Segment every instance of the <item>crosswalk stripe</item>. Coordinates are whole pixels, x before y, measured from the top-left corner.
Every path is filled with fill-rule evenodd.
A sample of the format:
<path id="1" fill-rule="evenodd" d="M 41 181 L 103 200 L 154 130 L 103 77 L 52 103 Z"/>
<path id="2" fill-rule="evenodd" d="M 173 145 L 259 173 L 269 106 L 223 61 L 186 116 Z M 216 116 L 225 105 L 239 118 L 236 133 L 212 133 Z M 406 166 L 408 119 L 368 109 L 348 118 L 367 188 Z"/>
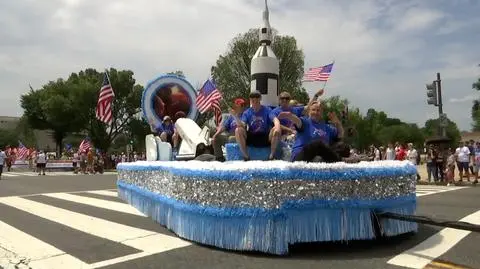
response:
<path id="1" fill-rule="evenodd" d="M 417 185 L 416 192 L 416 196 L 419 197 L 429 195 L 446 192 L 451 191 L 459 190 L 462 189 L 467 188 L 469 187 L 463 186 L 442 186 L 422 185 Z"/>
<path id="2" fill-rule="evenodd" d="M 81 268 L 96 268 L 130 260 L 145 256 L 191 245 L 191 243 L 180 238 L 121 224 L 84 214 L 79 213 L 27 199 L 19 197 L 4 197 L 0 199 L 1 203 L 36 216 L 58 223 L 82 232 L 119 243 L 140 250 L 142 252 L 95 263 Z M 133 208 L 127 209 L 120 203 L 112 202 L 94 198 L 88 199 L 78 198 L 71 194 L 46 194 L 44 196 L 68 200 L 79 203 L 91 205 L 92 202 L 103 203 L 100 206 L 94 205 L 100 208 L 106 208 L 112 205 L 111 203 L 119 204 L 112 207 L 118 210 L 122 208 L 127 210 L 127 212 L 132 212 Z M 52 269 L 61 268 L 80 268 L 79 266 L 69 267 L 56 265 L 48 267 Z M 2 237 L 0 237 L 0 247 L 2 244 Z M 110 193 L 115 194 L 115 192 L 109 191 L 103 191 Z"/>
<path id="3" fill-rule="evenodd" d="M 118 193 L 115 191 L 101 190 L 98 190 L 94 191 L 86 191 L 86 193 L 88 193 L 100 195 L 114 197 L 118 197 Z"/>
<path id="4" fill-rule="evenodd" d="M 133 207 L 127 204 L 99 199 L 65 193 L 51 193 L 49 194 L 43 194 L 43 196 L 46 196 L 59 199 L 88 205 L 105 209 L 141 216 L 146 216 L 140 212 Z"/>
<path id="5" fill-rule="evenodd" d="M 2 177 L 15 177 L 20 176 L 20 175 L 8 173 L 2 173 Z"/>
<path id="6" fill-rule="evenodd" d="M 8 258 L 3 255 L 4 259 L 0 259 L 0 266 L 7 268 L 12 265 L 10 259 L 17 260 L 19 256 L 27 258 L 32 261 L 28 264 L 33 268 L 43 269 L 63 266 L 63 268 L 85 268 L 87 264 L 76 258 L 58 249 L 53 246 L 23 232 L 1 221 L 0 222 L 0 248 L 5 249 L 13 253 L 12 257 Z"/>
<path id="7" fill-rule="evenodd" d="M 124 225 L 93 217 L 67 210 L 18 197 L 8 197 L 6 198 L 0 198 L 0 202 L 7 205 L 29 213 L 56 222 L 74 229 L 116 242 L 121 242 L 129 239 L 148 236 L 153 234 L 153 232 Z"/>
<path id="8" fill-rule="evenodd" d="M 446 228 L 435 234 L 426 240 L 412 248 L 394 257 L 386 263 L 409 268 L 415 268 L 422 269 L 434 260 L 445 253 L 472 232 L 468 231 L 455 229 L 451 228 Z M 460 220 L 461 221 L 479 225 L 480 223 L 480 210 L 467 216 Z"/>

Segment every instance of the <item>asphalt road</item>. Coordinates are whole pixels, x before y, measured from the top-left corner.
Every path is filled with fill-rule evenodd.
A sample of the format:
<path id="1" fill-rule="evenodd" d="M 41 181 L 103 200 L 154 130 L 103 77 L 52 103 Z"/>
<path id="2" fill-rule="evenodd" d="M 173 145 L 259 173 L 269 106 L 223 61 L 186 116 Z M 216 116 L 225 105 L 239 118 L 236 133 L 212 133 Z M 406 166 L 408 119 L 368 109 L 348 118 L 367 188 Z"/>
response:
<path id="1" fill-rule="evenodd" d="M 4 176 L 0 183 L 0 265 L 23 264 L 24 268 L 72 268 L 102 268 L 106 269 L 135 268 L 276 268 L 360 268 L 480 268 L 480 234 L 450 229 L 421 225 L 418 233 L 382 241 L 350 242 L 346 244 L 303 244 L 291 246 L 289 256 L 280 257 L 254 253 L 243 253 L 221 250 L 181 240 L 165 229 L 139 213 L 116 197 L 114 175 L 93 175 L 89 176 L 60 174 L 49 176 Z M 418 214 L 451 220 L 464 220 L 480 224 L 480 187 L 418 186 Z"/>

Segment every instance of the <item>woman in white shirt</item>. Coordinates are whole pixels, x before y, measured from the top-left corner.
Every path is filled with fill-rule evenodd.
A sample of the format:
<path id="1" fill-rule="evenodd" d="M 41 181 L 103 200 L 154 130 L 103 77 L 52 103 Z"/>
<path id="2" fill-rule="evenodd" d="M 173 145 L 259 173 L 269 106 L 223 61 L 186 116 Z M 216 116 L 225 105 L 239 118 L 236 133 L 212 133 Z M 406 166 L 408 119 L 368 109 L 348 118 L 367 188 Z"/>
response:
<path id="1" fill-rule="evenodd" d="M 464 173 L 465 173 L 466 176 L 468 181 L 470 181 L 469 176 L 469 171 L 470 155 L 470 151 L 469 149 L 464 142 L 461 142 L 458 148 L 456 149 L 455 153 L 457 160 L 457 166 L 459 170 L 460 182 L 461 180 L 462 182 Z"/>

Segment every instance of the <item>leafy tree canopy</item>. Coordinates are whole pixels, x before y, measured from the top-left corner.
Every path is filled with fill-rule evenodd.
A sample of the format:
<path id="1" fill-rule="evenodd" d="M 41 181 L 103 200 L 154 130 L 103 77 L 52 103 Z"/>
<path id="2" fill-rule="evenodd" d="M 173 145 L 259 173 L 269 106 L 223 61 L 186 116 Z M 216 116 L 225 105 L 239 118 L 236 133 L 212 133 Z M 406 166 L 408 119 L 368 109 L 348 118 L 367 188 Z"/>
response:
<path id="1" fill-rule="evenodd" d="M 114 120 L 111 128 L 96 119 L 95 112 L 96 105 L 104 74 L 94 69 L 89 68 L 78 73 L 72 73 L 66 80 L 60 79 L 48 83 L 40 89 L 31 91 L 21 97 L 21 105 L 24 110 L 24 115 L 31 126 L 37 129 L 48 129 L 53 131 L 53 136 L 57 144 L 57 150 L 61 150 L 63 139 L 69 134 L 79 132 L 89 136 L 97 148 L 107 150 L 113 139 L 121 133 L 131 120 L 140 110 L 140 103 L 143 87 L 135 84 L 132 71 L 128 70 L 118 71 L 112 68 L 108 71 L 111 84 L 115 94 L 112 107 Z"/>
<path id="2" fill-rule="evenodd" d="M 252 29 L 247 32 L 237 36 L 231 41 L 226 55 L 220 55 L 215 65 L 212 69 L 213 76 L 225 99 L 229 103 L 235 98 L 240 97 L 247 98 L 250 91 L 250 66 L 252 58 L 259 46 L 258 29 Z M 278 59 L 280 67 L 279 80 L 279 87 L 281 91 L 288 91 L 294 99 L 306 104 L 308 101 L 308 95 L 300 83 L 303 76 L 304 60 L 304 55 L 302 50 L 297 47 L 296 39 L 291 36 L 274 35 L 274 41 L 272 44 L 272 48 Z"/>

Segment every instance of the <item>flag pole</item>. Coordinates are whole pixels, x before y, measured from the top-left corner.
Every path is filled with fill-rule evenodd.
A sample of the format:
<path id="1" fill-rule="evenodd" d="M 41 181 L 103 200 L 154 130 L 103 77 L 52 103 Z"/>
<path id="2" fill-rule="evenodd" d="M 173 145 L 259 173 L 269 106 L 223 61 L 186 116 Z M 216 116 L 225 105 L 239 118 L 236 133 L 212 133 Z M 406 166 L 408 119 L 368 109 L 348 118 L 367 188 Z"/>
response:
<path id="1" fill-rule="evenodd" d="M 223 96 L 222 92 L 218 89 L 218 86 L 217 88 L 218 92 L 222 95 L 222 98 L 221 99 L 222 101 L 226 106 L 230 111 L 232 109 L 227 103 L 223 97 Z M 212 79 L 212 81 L 215 85 L 216 86 L 217 86 L 215 82 L 213 79 L 213 74 L 214 68 L 212 65 L 211 72 L 211 73 L 208 79 Z M 214 110 L 213 111 L 214 113 Z"/>
<path id="2" fill-rule="evenodd" d="M 324 81 L 323 88 L 321 89 L 325 90 L 327 83 L 330 78 L 328 78 L 328 79 Z M 335 59 L 333 59 L 332 64 L 332 69 L 330 73 L 332 73 L 333 69 L 333 66 L 335 62 Z"/>
<path id="3" fill-rule="evenodd" d="M 112 84 L 111 80 L 109 76 L 108 70 L 109 69 L 105 68 L 105 73 L 107 77 L 108 81 L 108 82 L 110 85 L 111 90 L 112 88 L 113 98 L 115 95 Z M 110 124 L 107 124 L 107 128 L 111 128 L 110 129 L 113 127 L 114 118 L 113 115 L 112 115 L 112 120 Z M 111 104 L 112 114 L 113 114 L 113 100 L 112 100 Z M 109 130 L 109 133 L 108 131 L 109 134 L 111 130 Z"/>

